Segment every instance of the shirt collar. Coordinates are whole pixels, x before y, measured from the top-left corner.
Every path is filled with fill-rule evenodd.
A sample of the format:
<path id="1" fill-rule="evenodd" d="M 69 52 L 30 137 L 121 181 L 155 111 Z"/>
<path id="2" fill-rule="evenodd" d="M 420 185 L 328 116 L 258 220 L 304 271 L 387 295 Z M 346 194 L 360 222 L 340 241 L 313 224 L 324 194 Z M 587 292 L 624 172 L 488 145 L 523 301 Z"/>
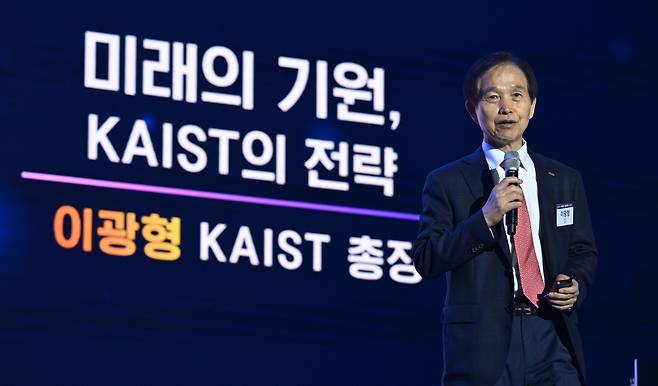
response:
<path id="1" fill-rule="evenodd" d="M 498 167 L 502 167 L 501 164 L 503 162 L 505 153 L 501 150 L 493 147 L 485 141 L 483 139 L 482 146 L 489 169 L 497 169 Z M 521 162 L 521 167 L 527 170 L 527 166 L 531 164 L 530 161 L 527 147 L 527 143 L 524 139 L 522 146 L 518 151 Z"/>

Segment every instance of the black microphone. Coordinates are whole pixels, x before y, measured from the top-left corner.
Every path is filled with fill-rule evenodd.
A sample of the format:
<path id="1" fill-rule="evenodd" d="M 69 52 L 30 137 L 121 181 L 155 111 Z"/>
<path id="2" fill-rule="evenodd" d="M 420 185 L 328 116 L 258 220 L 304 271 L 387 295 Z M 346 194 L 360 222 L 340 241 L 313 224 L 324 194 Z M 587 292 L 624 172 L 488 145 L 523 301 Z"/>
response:
<path id="1" fill-rule="evenodd" d="M 520 158 L 518 152 L 514 151 L 510 151 L 505 153 L 504 160 L 502 164 L 505 171 L 505 176 L 508 177 L 512 176 L 514 177 L 518 177 L 518 171 L 521 164 Z M 518 222 L 518 209 L 515 208 L 506 213 L 505 218 L 505 222 L 507 229 L 507 233 L 510 235 L 515 235 Z"/>

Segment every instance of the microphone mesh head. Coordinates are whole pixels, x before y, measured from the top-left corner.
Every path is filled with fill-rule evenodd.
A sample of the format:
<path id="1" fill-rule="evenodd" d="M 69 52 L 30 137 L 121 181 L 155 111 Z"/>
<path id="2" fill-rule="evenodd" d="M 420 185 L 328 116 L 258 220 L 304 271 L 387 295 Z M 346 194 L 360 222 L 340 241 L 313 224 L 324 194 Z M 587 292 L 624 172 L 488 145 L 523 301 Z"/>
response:
<path id="1" fill-rule="evenodd" d="M 505 153 L 504 160 L 502 165 L 506 172 L 509 170 L 518 170 L 521 164 L 519 153 L 516 151 L 510 151 Z"/>

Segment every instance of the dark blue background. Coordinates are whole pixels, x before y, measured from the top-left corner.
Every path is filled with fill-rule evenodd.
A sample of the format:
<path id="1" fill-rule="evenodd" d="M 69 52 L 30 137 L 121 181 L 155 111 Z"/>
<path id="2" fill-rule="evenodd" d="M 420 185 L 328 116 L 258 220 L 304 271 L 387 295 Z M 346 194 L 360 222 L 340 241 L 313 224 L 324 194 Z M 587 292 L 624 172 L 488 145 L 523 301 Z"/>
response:
<path id="1" fill-rule="evenodd" d="M 483 54 L 506 48 L 524 56 L 534 65 L 539 82 L 538 105 L 525 137 L 534 150 L 578 168 L 584 176 L 600 253 L 599 272 L 579 317 L 591 385 L 625 384 L 632 373 L 632 359 L 656 359 L 658 315 L 653 285 L 658 274 L 654 242 L 658 203 L 658 176 L 655 172 L 655 70 L 658 66 L 653 38 L 646 32 L 650 13 L 626 4 L 582 2 L 483 2 L 447 3 L 407 1 L 388 4 L 373 2 L 231 2 L 138 4 L 134 2 L 5 5 L 0 30 L 0 382 L 9 385 L 381 384 L 392 385 L 438 384 L 442 368 L 439 316 L 443 299 L 443 279 L 406 287 L 385 278 L 376 282 L 359 281 L 347 275 L 347 238 L 359 235 L 413 241 L 417 224 L 409 222 L 70 186 L 21 180 L 23 170 L 418 213 L 425 173 L 478 147 L 482 136 L 463 108 L 460 80 L 471 62 Z M 147 117 L 157 129 L 162 121 L 239 130 L 287 134 L 290 149 L 302 149 L 306 137 L 394 147 L 400 156 L 394 198 L 384 198 L 375 187 L 356 187 L 348 194 L 306 188 L 305 152 L 289 151 L 288 182 L 283 186 L 218 175 L 211 157 L 206 171 L 192 175 L 177 169 L 148 168 L 139 156 L 131 165 L 113 164 L 102 156 L 94 162 L 86 159 L 87 113 L 121 116 L 125 136 L 135 119 Z M 255 109 L 247 112 L 237 108 L 85 89 L 83 85 L 83 46 L 85 30 L 166 40 L 255 51 Z M 156 262 L 140 255 L 124 258 L 59 248 L 52 238 L 52 215 L 63 204 L 149 213 L 153 211 L 183 217 L 184 256 L 174 264 Z M 276 68 L 278 55 L 339 63 L 349 61 L 386 70 L 386 107 L 403 113 L 399 130 L 315 118 L 312 87 L 287 114 L 277 110 L 276 103 L 286 95 L 294 79 L 290 71 Z M 309 260 L 297 271 L 237 264 L 199 261 L 196 239 L 199 221 L 249 226 L 256 233 L 265 227 L 332 234 L 332 246 L 325 249 L 323 272 L 311 272 Z"/>

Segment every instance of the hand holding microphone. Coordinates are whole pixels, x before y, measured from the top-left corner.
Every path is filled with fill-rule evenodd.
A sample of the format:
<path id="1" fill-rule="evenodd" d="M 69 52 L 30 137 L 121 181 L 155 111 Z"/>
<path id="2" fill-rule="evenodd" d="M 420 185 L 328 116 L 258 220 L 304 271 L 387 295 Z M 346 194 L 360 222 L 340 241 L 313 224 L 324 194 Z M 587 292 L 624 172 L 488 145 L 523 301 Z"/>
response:
<path id="1" fill-rule="evenodd" d="M 523 181 L 518 178 L 518 170 L 520 166 L 520 159 L 517 151 L 510 151 L 505 154 L 505 159 L 502 164 L 505 171 L 506 177 L 502 180 L 493 188 L 487 201 L 482 209 L 487 225 L 491 227 L 497 224 L 507 213 L 506 220 L 506 224 L 509 234 L 514 234 L 516 230 L 516 226 L 518 217 L 517 210 L 523 203 L 523 192 L 520 185 Z"/>

